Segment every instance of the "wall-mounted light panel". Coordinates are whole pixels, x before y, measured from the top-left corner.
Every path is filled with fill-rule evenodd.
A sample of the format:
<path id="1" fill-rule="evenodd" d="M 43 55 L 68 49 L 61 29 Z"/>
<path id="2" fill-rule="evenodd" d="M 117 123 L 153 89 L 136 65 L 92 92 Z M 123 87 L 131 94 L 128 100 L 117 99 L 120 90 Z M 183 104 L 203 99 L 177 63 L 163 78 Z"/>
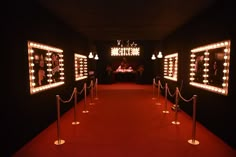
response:
<path id="1" fill-rule="evenodd" d="M 228 82 L 229 76 L 230 54 L 230 40 L 227 40 L 219 42 L 210 44 L 195 48 L 191 50 L 190 59 L 190 85 L 223 95 L 228 95 Z"/>
<path id="2" fill-rule="evenodd" d="M 177 81 L 178 71 L 178 53 L 175 53 L 167 55 L 164 57 L 164 78 L 175 81 Z"/>
<path id="3" fill-rule="evenodd" d="M 88 74 L 87 63 L 87 57 L 84 55 L 76 54 L 75 52 L 74 56 L 75 66 L 74 64 L 75 70 L 75 79 L 76 81 L 84 79 L 86 79 Z"/>
<path id="4" fill-rule="evenodd" d="M 52 88 L 56 87 L 60 85 L 64 84 L 64 69 L 63 50 L 58 48 L 39 43 L 30 41 L 28 41 L 28 53 L 29 69 L 29 73 L 30 93 L 32 94 Z"/>

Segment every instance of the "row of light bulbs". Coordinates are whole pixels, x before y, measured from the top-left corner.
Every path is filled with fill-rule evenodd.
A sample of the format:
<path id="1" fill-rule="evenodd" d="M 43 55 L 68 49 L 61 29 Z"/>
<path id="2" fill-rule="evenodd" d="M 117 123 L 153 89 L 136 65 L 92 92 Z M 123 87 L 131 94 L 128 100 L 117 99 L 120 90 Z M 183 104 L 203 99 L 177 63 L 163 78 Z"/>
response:
<path id="1" fill-rule="evenodd" d="M 61 49 L 46 45 L 30 41 L 28 41 L 28 53 L 29 59 L 28 57 L 29 63 L 29 70 L 30 88 L 30 93 L 33 94 L 41 91 L 46 90 L 50 88 L 56 87 L 60 85 L 64 84 L 64 73 L 63 54 L 63 50 Z M 35 75 L 34 65 L 35 66 L 33 61 L 34 59 L 34 52 L 33 48 L 35 48 L 45 50 L 49 52 L 47 53 L 46 54 L 46 60 L 49 62 L 45 65 L 47 65 L 47 71 L 49 71 L 49 74 L 47 75 L 48 79 L 47 81 L 48 83 L 49 84 L 37 87 L 36 86 L 35 77 L 36 73 Z M 60 58 L 59 60 L 60 72 L 60 81 L 58 82 L 53 82 L 51 76 L 52 78 L 52 70 L 51 65 L 52 67 L 50 56 L 52 51 L 53 52 L 59 53 L 58 54 Z"/>
<path id="2" fill-rule="evenodd" d="M 87 57 L 83 55 L 78 54 L 74 54 L 75 58 L 75 79 L 76 81 L 81 80 L 87 78 L 88 73 L 87 62 Z"/>
<path id="3" fill-rule="evenodd" d="M 230 50 L 230 40 L 225 40 L 227 41 L 224 41 L 196 48 L 191 50 L 190 67 L 190 84 L 194 86 L 196 86 L 200 88 L 204 88 L 204 89 L 225 95 L 229 94 L 228 93 L 228 86 L 229 68 Z M 208 64 L 209 58 L 209 50 L 213 49 L 217 49 L 215 48 L 224 48 L 224 62 L 223 64 L 224 68 L 222 72 L 223 72 L 223 76 L 222 78 L 223 82 L 221 86 L 223 87 L 221 88 L 209 85 L 208 84 L 208 74 L 209 68 L 208 70 L 209 62 Z M 195 57 L 197 56 L 194 54 L 202 51 L 206 51 L 204 53 L 204 62 L 205 60 L 204 67 L 203 84 L 196 82 L 194 82 L 195 78 L 194 79 L 195 73 Z"/>

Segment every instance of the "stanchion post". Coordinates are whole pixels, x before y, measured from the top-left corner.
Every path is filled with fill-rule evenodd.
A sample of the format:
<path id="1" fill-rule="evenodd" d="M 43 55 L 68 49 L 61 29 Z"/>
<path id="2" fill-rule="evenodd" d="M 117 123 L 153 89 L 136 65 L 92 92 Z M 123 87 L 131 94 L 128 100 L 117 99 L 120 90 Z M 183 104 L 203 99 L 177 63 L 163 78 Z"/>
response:
<path id="1" fill-rule="evenodd" d="M 195 139 L 196 133 L 196 101 L 197 95 L 194 95 L 193 98 L 193 120 L 192 135 L 192 139 L 188 140 L 188 144 L 189 143 L 193 145 L 198 145 L 200 142 L 199 141 Z"/>
<path id="2" fill-rule="evenodd" d="M 93 99 L 98 100 L 98 95 L 97 91 L 98 83 L 98 79 L 96 77 L 95 82 L 95 98 Z"/>
<path id="3" fill-rule="evenodd" d="M 155 78 L 153 78 L 153 97 L 152 98 L 153 100 L 156 99 L 155 96 L 155 91 L 154 93 L 155 89 Z"/>
<path id="4" fill-rule="evenodd" d="M 91 91 L 90 89 L 91 94 L 90 92 L 91 98 L 90 97 L 91 101 L 90 99 L 90 105 L 93 105 L 95 103 L 93 102 L 94 96 L 94 84 L 92 79 L 91 81 Z"/>
<path id="5" fill-rule="evenodd" d="M 59 95 L 56 95 L 57 105 L 57 140 L 53 143 L 56 145 L 61 145 L 65 143 L 65 141 L 61 139 L 60 134 L 60 99 Z"/>
<path id="6" fill-rule="evenodd" d="M 78 89 L 74 88 L 74 122 L 73 120 L 72 125 L 76 125 L 80 123 L 77 121 L 76 112 L 77 98 L 77 90 Z"/>
<path id="7" fill-rule="evenodd" d="M 164 108 L 163 113 L 169 113 L 169 111 L 167 109 L 167 94 L 168 86 L 166 82 L 165 84 L 165 110 Z"/>
<path id="8" fill-rule="evenodd" d="M 176 91 L 175 95 L 176 93 L 175 102 L 176 107 L 175 112 L 175 119 L 176 120 L 172 121 L 172 125 L 173 124 L 179 125 L 180 123 L 177 119 L 178 113 L 178 109 L 177 108 L 178 104 L 178 100 L 179 92 L 178 87 L 176 87 Z"/>
<path id="9" fill-rule="evenodd" d="M 84 85 L 84 111 L 83 109 L 82 113 L 86 113 L 90 112 L 88 111 L 86 105 L 87 107 L 87 89 L 86 91 L 87 86 L 85 82 Z"/>
<path id="10" fill-rule="evenodd" d="M 159 79 L 158 82 L 158 87 L 157 100 L 156 105 L 161 105 L 160 100 L 160 86 L 161 84 Z"/>

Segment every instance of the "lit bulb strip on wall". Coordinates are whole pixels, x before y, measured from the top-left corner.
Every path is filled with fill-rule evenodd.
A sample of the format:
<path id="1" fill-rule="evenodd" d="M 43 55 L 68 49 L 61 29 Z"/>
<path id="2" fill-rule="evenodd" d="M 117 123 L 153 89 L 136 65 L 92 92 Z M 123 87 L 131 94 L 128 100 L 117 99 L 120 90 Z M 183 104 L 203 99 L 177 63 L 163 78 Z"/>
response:
<path id="1" fill-rule="evenodd" d="M 213 92 L 224 95 L 228 95 L 228 84 L 229 74 L 230 54 L 230 40 L 225 40 L 227 41 L 223 41 L 196 48 L 191 50 L 190 61 L 190 85 L 207 90 Z M 217 71 L 221 73 L 222 73 L 221 81 L 221 85 L 215 85 L 211 83 L 210 76 L 210 71 L 211 69 L 209 63 L 214 64 L 213 60 L 216 60 L 209 55 L 212 53 L 220 52 L 222 51 L 222 68 L 223 66 L 222 71 Z M 203 78 L 202 82 L 197 81 L 197 76 L 196 78 L 197 72 L 197 59 L 198 53 L 202 53 L 204 57 L 204 68 L 202 78 Z M 217 54 L 213 55 L 211 56 L 216 56 Z M 216 50 L 219 49 L 219 51 Z"/>
<path id="2" fill-rule="evenodd" d="M 175 54 L 166 55 L 164 58 L 164 78 L 175 81 L 177 81 L 178 69 L 178 53 L 173 53 Z"/>
<path id="3" fill-rule="evenodd" d="M 138 47 L 112 47 L 111 50 L 111 56 L 139 56 L 140 54 L 140 48 Z"/>
<path id="4" fill-rule="evenodd" d="M 74 53 L 74 57 L 75 65 L 74 63 L 75 69 L 75 79 L 76 81 L 86 79 L 88 74 L 87 63 L 87 57 L 85 55 L 75 54 Z"/>
<path id="5" fill-rule="evenodd" d="M 64 84 L 64 69 L 63 50 L 61 49 L 46 45 L 30 41 L 28 41 L 28 51 L 29 71 L 30 95 L 31 94 L 32 94 L 52 88 L 59 86 L 63 84 Z"/>

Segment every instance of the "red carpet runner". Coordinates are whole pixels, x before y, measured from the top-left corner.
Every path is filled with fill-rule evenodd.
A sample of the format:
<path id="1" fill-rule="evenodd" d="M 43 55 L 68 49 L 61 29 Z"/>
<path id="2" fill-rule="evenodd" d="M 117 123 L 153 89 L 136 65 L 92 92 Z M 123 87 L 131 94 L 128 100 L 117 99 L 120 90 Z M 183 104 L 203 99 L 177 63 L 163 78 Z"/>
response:
<path id="1" fill-rule="evenodd" d="M 171 123 L 174 119 L 174 113 L 171 109 L 172 104 L 168 101 L 168 106 L 169 114 L 164 114 L 164 97 L 160 96 L 161 105 L 156 105 L 156 100 L 152 100 L 153 93 L 151 85 L 123 84 L 116 83 L 111 85 L 98 85 L 98 100 L 94 100 L 95 104 L 89 105 L 90 97 L 87 97 L 87 107 L 89 113 L 82 113 L 84 101 L 78 102 L 77 113 L 77 118 L 80 123 L 79 125 L 72 125 L 74 114 L 74 108 L 61 116 L 61 139 L 65 140 L 65 143 L 61 145 L 55 145 L 54 143 L 57 139 L 57 126 L 55 122 L 17 152 L 13 157 L 99 157 L 236 157 L 236 151 L 230 147 L 221 140 L 206 129 L 201 124 L 197 123 L 196 130 L 196 139 L 201 143 L 198 145 L 192 145 L 187 142 L 192 137 L 192 118 L 182 111 L 178 113 L 178 120 L 181 125 L 175 125 Z"/>

